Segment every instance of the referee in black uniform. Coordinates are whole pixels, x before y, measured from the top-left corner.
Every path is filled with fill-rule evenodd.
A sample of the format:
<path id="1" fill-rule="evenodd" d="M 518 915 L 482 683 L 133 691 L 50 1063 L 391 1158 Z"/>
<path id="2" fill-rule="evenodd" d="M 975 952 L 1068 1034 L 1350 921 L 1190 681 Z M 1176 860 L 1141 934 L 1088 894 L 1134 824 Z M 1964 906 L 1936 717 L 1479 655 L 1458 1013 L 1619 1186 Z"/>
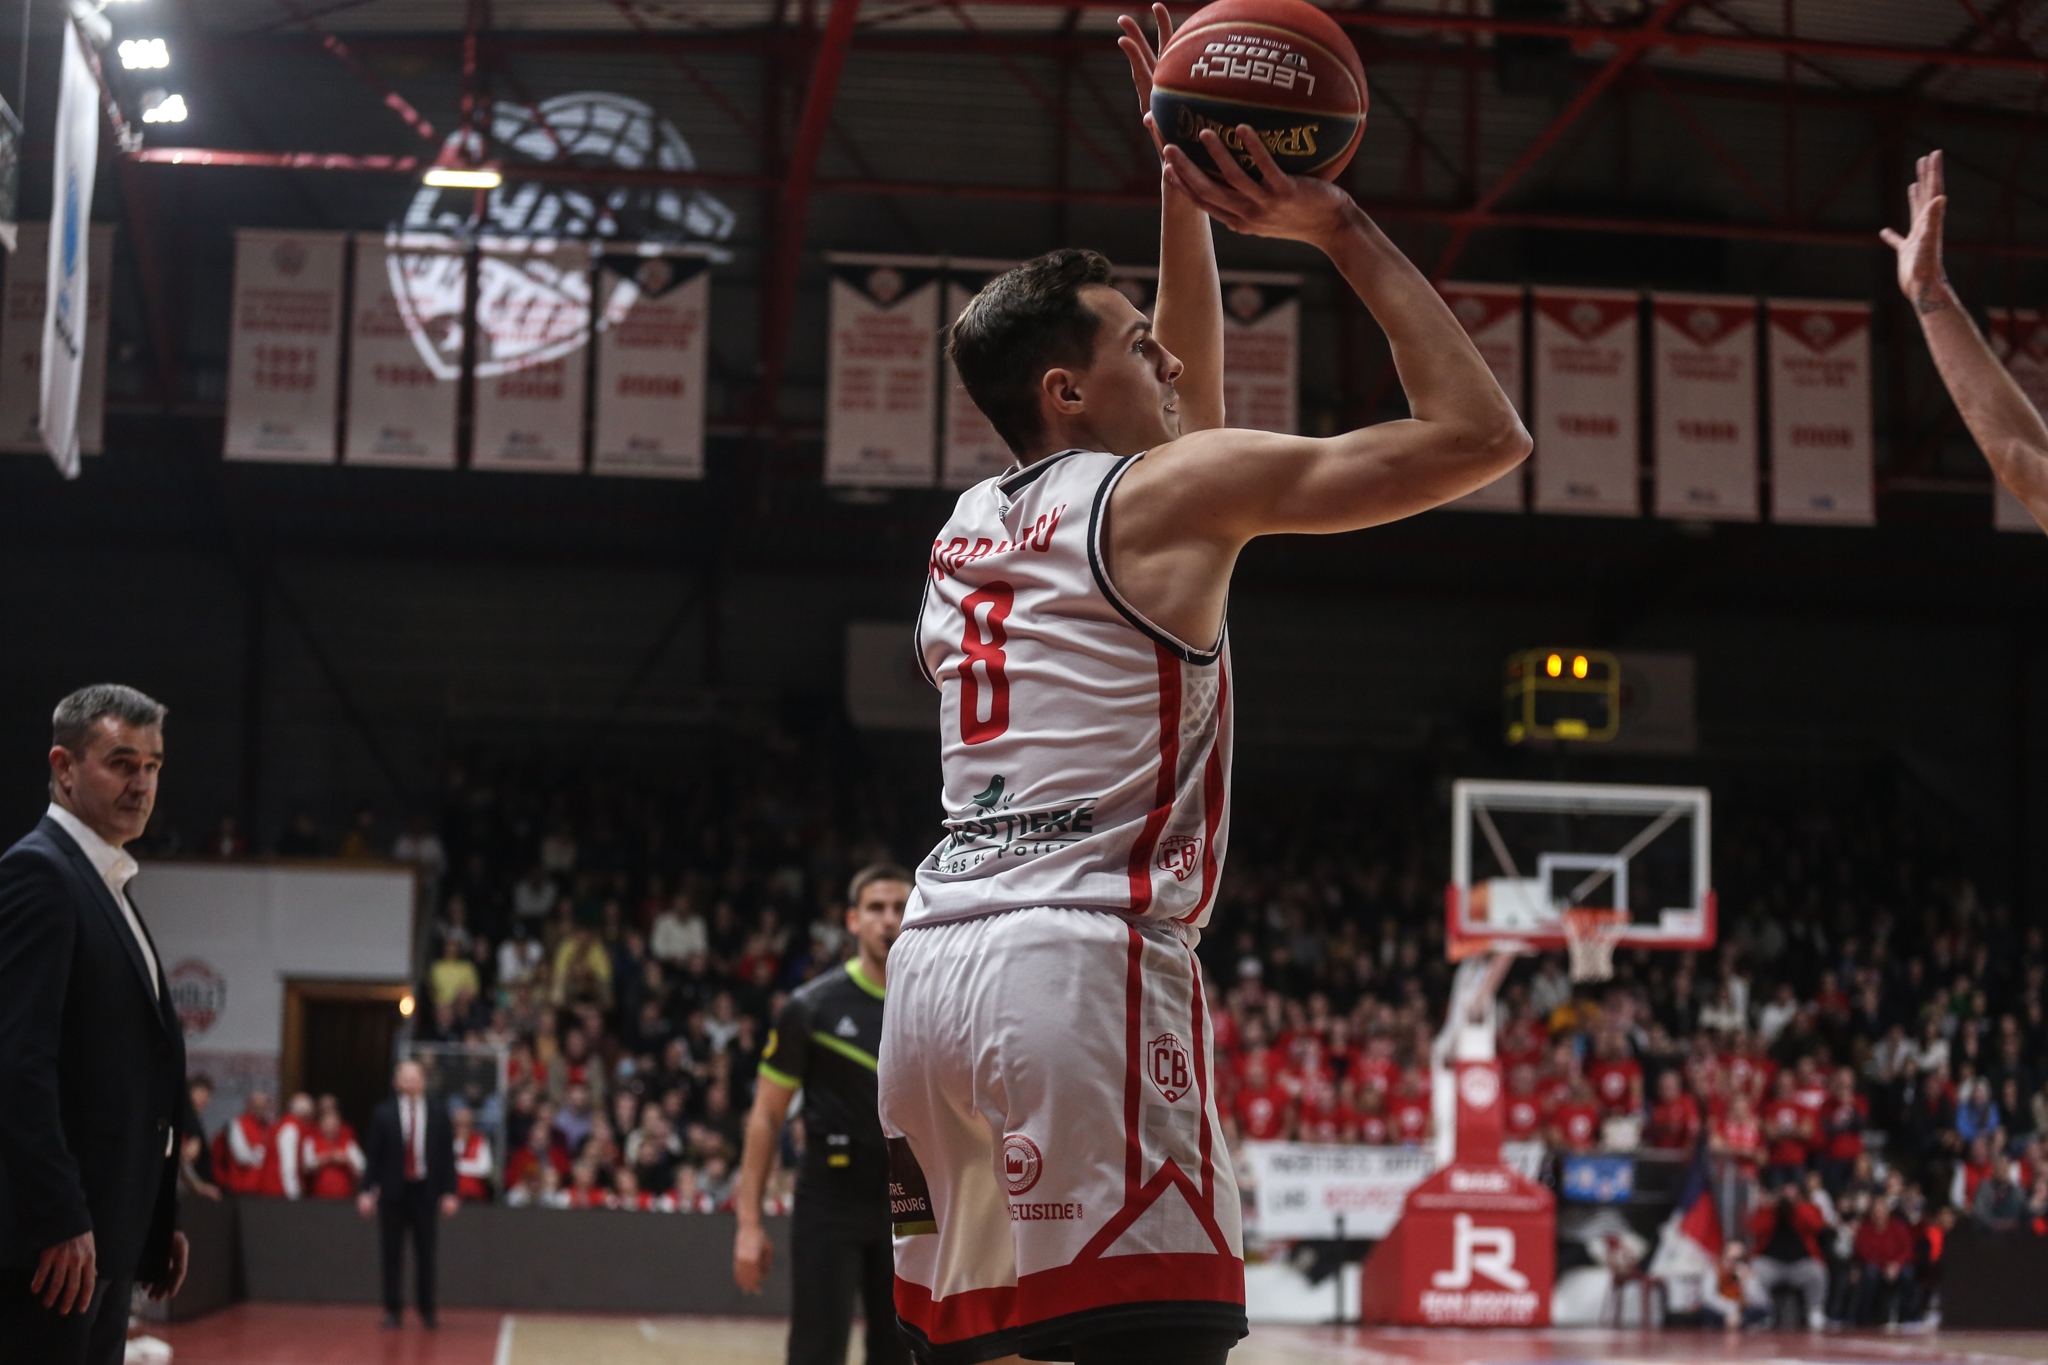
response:
<path id="1" fill-rule="evenodd" d="M 845 1365 L 856 1292 L 865 1304 L 867 1365 L 907 1365 L 910 1356 L 895 1319 L 886 1147 L 878 1112 L 877 1060 L 882 1030 L 886 957 L 898 933 L 912 885 L 912 875 L 898 865 L 876 864 L 857 872 L 850 885 L 847 926 L 858 944 L 857 956 L 794 991 L 777 1020 L 762 1055 L 736 1192 L 735 1278 L 743 1291 L 758 1293 L 770 1267 L 771 1247 L 760 1221 L 763 1190 L 793 1098 L 802 1089 L 806 1143 L 796 1189 L 791 1255 L 795 1295 L 787 1354 L 788 1365 Z"/>

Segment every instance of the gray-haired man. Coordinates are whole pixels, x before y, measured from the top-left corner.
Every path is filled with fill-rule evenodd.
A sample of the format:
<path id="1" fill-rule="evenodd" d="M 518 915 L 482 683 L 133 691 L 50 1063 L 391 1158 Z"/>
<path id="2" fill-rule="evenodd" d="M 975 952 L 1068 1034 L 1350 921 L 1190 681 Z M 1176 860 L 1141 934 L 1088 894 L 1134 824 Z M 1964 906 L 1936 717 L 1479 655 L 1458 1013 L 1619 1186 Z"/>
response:
<path id="1" fill-rule="evenodd" d="M 40 824 L 0 857 L 0 1365 L 108 1365 L 123 1358 L 131 1287 L 139 1283 L 160 1299 L 176 1293 L 186 1271 L 186 1239 L 175 1230 L 177 1141 L 186 1110 L 183 1039 L 153 943 L 125 890 L 138 865 L 122 848 L 142 833 L 153 809 L 163 754 L 163 706 L 130 687 L 102 685 L 81 689 L 60 702 L 53 717 L 51 805 Z"/>

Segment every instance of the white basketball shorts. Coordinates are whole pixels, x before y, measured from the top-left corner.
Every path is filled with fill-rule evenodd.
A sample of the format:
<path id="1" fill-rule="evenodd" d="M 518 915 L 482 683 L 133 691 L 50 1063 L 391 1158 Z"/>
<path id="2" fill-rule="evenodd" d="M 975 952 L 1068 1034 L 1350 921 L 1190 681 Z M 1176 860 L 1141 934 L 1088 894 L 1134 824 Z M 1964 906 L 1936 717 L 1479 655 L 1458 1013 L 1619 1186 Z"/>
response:
<path id="1" fill-rule="evenodd" d="M 1210 1036 L 1196 959 L 1178 927 L 1093 910 L 1034 908 L 905 930 L 890 951 L 880 1071 L 880 1116 L 890 1141 L 897 1312 L 919 1359 L 929 1365 L 971 1365 L 1013 1353 L 1046 1354 L 1098 1333 L 1170 1326 L 1244 1335 L 1245 1320 L 1239 1196 L 1213 1098 Z"/>

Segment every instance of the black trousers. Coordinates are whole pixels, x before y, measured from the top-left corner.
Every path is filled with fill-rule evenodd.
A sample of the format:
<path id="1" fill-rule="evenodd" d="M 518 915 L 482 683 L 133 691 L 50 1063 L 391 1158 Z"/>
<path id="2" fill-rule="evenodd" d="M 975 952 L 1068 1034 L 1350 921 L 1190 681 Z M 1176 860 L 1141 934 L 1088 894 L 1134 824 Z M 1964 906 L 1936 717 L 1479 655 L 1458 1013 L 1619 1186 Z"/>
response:
<path id="1" fill-rule="evenodd" d="M 59 1316 L 28 1293 L 34 1269 L 0 1268 L 0 1365 L 120 1365 L 124 1355 L 133 1277 L 98 1279 L 88 1311 Z"/>
<path id="2" fill-rule="evenodd" d="M 791 1277 L 795 1291 L 787 1353 L 788 1365 L 845 1365 L 857 1297 L 864 1307 L 867 1365 L 907 1365 L 910 1352 L 898 1329 L 893 1294 L 893 1248 L 887 1223 L 872 1231 L 859 1226 L 885 1216 L 883 1203 L 874 1200 L 859 1223 L 846 1215 L 816 1208 L 820 1200 L 799 1198 L 793 1220 L 791 1243 Z"/>
<path id="3" fill-rule="evenodd" d="M 399 1192 L 383 1192 L 378 1206 L 383 1296 L 387 1314 L 400 1315 L 403 1305 L 401 1281 L 404 1240 L 409 1229 L 412 1238 L 416 1276 L 416 1306 L 422 1319 L 431 1319 L 436 1313 L 436 1251 L 439 1213 L 438 1200 L 424 1181 L 408 1181 Z"/>

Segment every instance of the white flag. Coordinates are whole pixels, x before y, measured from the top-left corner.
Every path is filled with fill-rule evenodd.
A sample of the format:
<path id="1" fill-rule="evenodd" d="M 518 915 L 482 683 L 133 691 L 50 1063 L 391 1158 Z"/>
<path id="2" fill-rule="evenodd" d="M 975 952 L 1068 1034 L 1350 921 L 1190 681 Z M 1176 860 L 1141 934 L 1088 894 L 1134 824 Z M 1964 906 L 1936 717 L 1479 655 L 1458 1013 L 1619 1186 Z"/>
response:
<path id="1" fill-rule="evenodd" d="M 99 136 L 99 88 L 82 48 L 75 24 L 65 23 L 61 83 L 54 139 L 52 226 L 49 243 L 41 377 L 40 427 L 44 445 L 66 478 L 76 478 L 80 468 L 78 408 L 86 354 L 89 274 L 89 228 Z"/>

